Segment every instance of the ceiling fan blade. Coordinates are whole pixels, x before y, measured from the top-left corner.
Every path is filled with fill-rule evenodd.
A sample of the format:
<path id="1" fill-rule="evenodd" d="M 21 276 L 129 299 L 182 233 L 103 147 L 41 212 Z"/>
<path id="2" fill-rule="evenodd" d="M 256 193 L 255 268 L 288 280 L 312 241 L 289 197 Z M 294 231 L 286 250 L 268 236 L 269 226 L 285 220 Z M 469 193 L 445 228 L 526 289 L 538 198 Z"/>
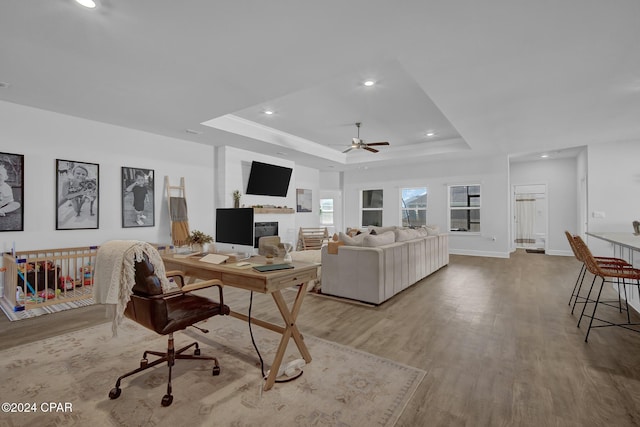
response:
<path id="1" fill-rule="evenodd" d="M 353 147 L 349 147 L 349 148 L 343 151 L 342 153 L 347 153 L 353 149 Z"/>
<path id="2" fill-rule="evenodd" d="M 372 143 L 367 143 L 368 146 L 386 146 L 390 145 L 389 142 L 376 142 Z"/>
<path id="3" fill-rule="evenodd" d="M 368 146 L 363 146 L 364 149 L 372 152 L 375 153 L 379 152 L 379 150 L 372 148 L 371 148 Z"/>

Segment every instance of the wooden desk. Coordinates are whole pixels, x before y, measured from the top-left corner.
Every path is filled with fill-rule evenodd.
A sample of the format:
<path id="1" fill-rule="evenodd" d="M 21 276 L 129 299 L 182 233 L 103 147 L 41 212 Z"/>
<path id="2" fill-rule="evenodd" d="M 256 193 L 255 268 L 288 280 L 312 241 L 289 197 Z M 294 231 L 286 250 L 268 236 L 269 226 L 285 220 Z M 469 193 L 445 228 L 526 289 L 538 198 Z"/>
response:
<path id="1" fill-rule="evenodd" d="M 260 293 L 271 294 L 284 322 L 285 327 L 277 325 L 258 319 L 252 318 L 250 323 L 258 325 L 279 333 L 282 337 L 270 369 L 270 373 L 264 386 L 264 390 L 269 390 L 274 385 L 277 373 L 283 360 L 288 342 L 292 338 L 306 363 L 310 363 L 312 359 L 302 336 L 296 324 L 297 319 L 302 303 L 307 291 L 308 282 L 317 279 L 317 265 L 303 262 L 293 262 L 294 268 L 264 273 L 258 272 L 249 267 L 238 267 L 233 264 L 213 264 L 200 261 L 198 257 L 182 258 L 174 258 L 172 254 L 167 254 L 162 256 L 167 270 L 182 270 L 188 277 L 206 280 L 211 279 L 220 279 L 225 286 L 230 286 Z M 295 285 L 300 285 L 293 303 L 289 308 L 280 290 Z M 249 316 L 231 310 L 231 316 L 247 321 Z M 249 261 L 253 263 L 266 264 L 264 257 L 252 257 Z"/>

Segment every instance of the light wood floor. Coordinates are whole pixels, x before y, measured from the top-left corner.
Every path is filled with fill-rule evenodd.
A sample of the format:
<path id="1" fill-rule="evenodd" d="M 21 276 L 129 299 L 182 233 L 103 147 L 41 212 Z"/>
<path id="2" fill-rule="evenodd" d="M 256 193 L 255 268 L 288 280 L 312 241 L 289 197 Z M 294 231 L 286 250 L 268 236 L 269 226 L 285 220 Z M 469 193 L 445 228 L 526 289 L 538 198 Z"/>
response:
<path id="1" fill-rule="evenodd" d="M 580 266 L 574 258 L 518 252 L 509 259 L 452 256 L 450 265 L 378 307 L 368 307 L 311 295 L 306 298 L 298 323 L 302 332 L 347 345 L 424 370 L 428 372 L 397 424 L 402 426 L 640 426 L 640 334 L 617 328 L 593 329 L 588 344 L 584 342 L 587 323 L 576 328 L 577 316 L 572 316 L 567 303 Z M 103 307 L 87 307 L 19 322 L 10 322 L 0 315 L 0 348 L 5 348 L 106 321 Z M 280 319 L 269 296 L 255 294 L 253 309 L 254 316 L 276 321 Z M 226 302 L 239 312 L 248 306 L 248 293 L 227 288 L 225 292 Z M 607 315 L 614 319 L 623 319 L 617 310 L 609 309 Z M 608 297 L 616 295 L 611 289 L 607 289 Z"/>

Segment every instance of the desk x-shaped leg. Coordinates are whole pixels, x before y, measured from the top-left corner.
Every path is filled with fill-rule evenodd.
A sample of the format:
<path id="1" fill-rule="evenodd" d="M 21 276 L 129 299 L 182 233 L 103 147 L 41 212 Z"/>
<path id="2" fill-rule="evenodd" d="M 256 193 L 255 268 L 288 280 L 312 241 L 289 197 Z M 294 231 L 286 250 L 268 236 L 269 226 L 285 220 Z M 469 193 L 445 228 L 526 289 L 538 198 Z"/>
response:
<path id="1" fill-rule="evenodd" d="M 265 391 L 272 388 L 276 380 L 277 374 L 284 357 L 287 346 L 292 336 L 299 351 L 306 363 L 310 363 L 312 359 L 302 335 L 297 327 L 296 322 L 302 303 L 307 291 L 308 283 L 300 285 L 294 302 L 290 310 L 285 301 L 280 290 L 273 292 L 272 296 L 280 312 L 285 323 L 285 327 L 282 331 L 282 337 L 277 350 L 275 357 L 271 366 L 269 375 L 264 386 Z"/>
<path id="2" fill-rule="evenodd" d="M 281 334 L 282 336 L 275 356 L 271 366 L 269 375 L 263 388 L 265 391 L 272 388 L 276 380 L 277 374 L 284 357 L 290 338 L 293 338 L 299 351 L 306 363 L 310 363 L 312 359 L 302 335 L 297 327 L 296 322 L 302 303 L 307 291 L 308 283 L 304 283 L 299 286 L 297 294 L 290 310 L 280 290 L 277 290 L 271 293 L 284 321 L 285 326 L 276 325 L 257 318 L 251 318 L 251 323 L 265 328 Z M 230 316 L 246 321 L 249 317 L 244 314 L 236 312 L 232 310 Z"/>

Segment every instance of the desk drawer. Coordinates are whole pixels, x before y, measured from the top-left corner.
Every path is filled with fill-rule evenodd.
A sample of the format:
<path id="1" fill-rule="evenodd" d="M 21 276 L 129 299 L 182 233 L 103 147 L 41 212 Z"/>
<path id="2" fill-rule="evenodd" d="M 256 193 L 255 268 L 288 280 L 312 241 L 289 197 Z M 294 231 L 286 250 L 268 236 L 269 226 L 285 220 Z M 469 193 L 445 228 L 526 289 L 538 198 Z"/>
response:
<path id="1" fill-rule="evenodd" d="M 274 286 L 282 287 L 291 286 L 308 282 L 315 279 L 318 275 L 314 272 L 309 271 L 305 272 L 302 272 L 292 277 L 291 276 L 277 280 L 277 279 L 272 282 Z"/>

